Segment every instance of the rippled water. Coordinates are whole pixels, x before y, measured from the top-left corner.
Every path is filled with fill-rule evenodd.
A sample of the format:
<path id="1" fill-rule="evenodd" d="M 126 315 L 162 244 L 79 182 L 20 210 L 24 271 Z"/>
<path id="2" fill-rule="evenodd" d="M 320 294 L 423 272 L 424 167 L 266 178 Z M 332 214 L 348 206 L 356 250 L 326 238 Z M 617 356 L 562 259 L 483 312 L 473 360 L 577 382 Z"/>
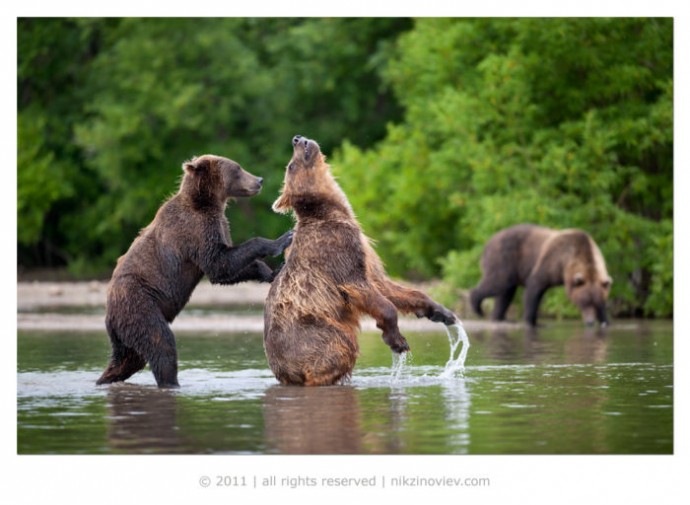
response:
<path id="1" fill-rule="evenodd" d="M 18 333 L 18 452 L 26 454 L 179 453 L 286 454 L 665 454 L 673 452 L 673 336 L 670 322 L 623 321 L 602 332 L 584 329 L 577 323 L 553 323 L 536 331 L 468 331 L 471 344 L 463 372 L 447 377 L 443 375 L 449 352 L 449 340 L 442 327 L 434 334 L 407 333 L 412 351 L 403 362 L 395 361 L 377 333 L 361 334 L 362 353 L 351 382 L 321 389 L 279 386 L 266 365 L 260 334 L 207 334 L 178 336 L 180 390 L 158 390 L 148 368 L 121 385 L 98 386 L 94 384 L 107 360 L 109 349 L 106 333 Z"/>

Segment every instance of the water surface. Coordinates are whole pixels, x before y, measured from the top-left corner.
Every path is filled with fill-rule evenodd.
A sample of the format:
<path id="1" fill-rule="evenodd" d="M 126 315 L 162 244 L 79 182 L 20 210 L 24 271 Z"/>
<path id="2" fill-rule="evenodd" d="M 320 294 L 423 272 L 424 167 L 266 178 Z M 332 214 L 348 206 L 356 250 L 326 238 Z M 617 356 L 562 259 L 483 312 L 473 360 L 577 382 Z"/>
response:
<path id="1" fill-rule="evenodd" d="M 110 352 L 106 333 L 18 332 L 18 453 L 23 454 L 391 454 L 669 454 L 673 452 L 673 342 L 671 322 L 619 321 L 603 332 L 583 328 L 579 323 L 549 323 L 535 332 L 518 329 L 491 331 L 468 331 L 471 343 L 464 373 L 442 379 L 443 368 L 449 357 L 449 342 L 443 327 L 433 333 L 407 333 L 412 350 L 403 368 L 394 377 L 391 353 L 375 332 L 360 335 L 361 355 L 350 383 L 321 389 L 279 386 L 266 365 L 260 333 L 178 334 L 180 390 L 159 390 L 147 368 L 125 383 L 95 387 Z"/>

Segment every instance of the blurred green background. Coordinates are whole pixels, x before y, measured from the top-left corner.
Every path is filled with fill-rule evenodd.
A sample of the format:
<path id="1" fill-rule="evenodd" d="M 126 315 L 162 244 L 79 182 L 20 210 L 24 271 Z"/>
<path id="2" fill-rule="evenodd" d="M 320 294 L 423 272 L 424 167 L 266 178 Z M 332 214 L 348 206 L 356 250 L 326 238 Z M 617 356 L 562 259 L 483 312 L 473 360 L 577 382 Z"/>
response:
<path id="1" fill-rule="evenodd" d="M 290 219 L 271 212 L 291 153 L 290 138 L 297 133 L 316 139 L 325 151 L 363 226 L 393 276 L 419 281 L 440 279 L 432 293 L 451 306 L 463 305 L 464 292 L 479 280 L 479 255 L 486 240 L 501 228 L 525 221 L 558 228 L 579 227 L 589 231 L 602 249 L 614 281 L 611 304 L 613 315 L 669 317 L 673 310 L 673 20 L 669 18 L 412 19 L 400 18 L 145 18 L 19 18 L 18 23 L 18 264 L 20 275 L 39 269 L 64 269 L 73 277 L 106 277 L 141 228 L 150 222 L 162 201 L 177 190 L 183 160 L 206 152 L 230 157 L 266 180 L 263 193 L 252 199 L 241 199 L 227 208 L 235 243 L 257 235 L 276 237 L 293 225 Z M 575 313 L 560 289 L 545 301 L 544 310 L 559 316 Z"/>

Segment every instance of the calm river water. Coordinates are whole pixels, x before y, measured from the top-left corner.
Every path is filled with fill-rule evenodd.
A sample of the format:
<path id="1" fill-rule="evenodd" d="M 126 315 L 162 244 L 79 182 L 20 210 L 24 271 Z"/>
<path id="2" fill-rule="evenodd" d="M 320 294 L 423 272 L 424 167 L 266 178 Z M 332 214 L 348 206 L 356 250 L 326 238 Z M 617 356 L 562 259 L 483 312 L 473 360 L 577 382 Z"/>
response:
<path id="1" fill-rule="evenodd" d="M 363 454 L 672 454 L 673 450 L 673 330 L 671 321 L 621 321 L 602 332 L 585 329 L 578 322 L 550 323 L 533 334 L 523 329 L 492 331 L 468 331 L 471 343 L 464 376 L 439 377 L 449 356 L 449 341 L 441 325 L 436 333 L 406 333 L 413 352 L 399 376 L 392 376 L 392 355 L 375 332 L 360 335 L 361 356 L 350 384 L 324 388 L 283 387 L 277 384 L 266 364 L 260 334 L 178 334 L 180 390 L 158 390 L 148 368 L 121 385 L 98 386 L 94 384 L 108 360 L 109 348 L 106 333 L 18 332 L 18 453 L 23 454 Z"/>

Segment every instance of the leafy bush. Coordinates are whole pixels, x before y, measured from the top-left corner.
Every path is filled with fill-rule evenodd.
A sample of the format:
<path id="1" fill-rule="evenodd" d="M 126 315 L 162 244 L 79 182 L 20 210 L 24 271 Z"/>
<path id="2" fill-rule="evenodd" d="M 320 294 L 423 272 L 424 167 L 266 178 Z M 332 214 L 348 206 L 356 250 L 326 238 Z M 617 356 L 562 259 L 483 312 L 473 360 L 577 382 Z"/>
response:
<path id="1" fill-rule="evenodd" d="M 452 286 L 469 288 L 479 280 L 479 258 L 483 245 L 494 232 L 516 223 L 531 222 L 557 228 L 581 227 L 591 233 L 602 249 L 614 281 L 613 304 L 618 314 L 672 314 L 673 90 L 673 32 L 671 19 L 420 19 L 413 30 L 399 37 L 394 58 L 388 62 L 384 76 L 405 108 L 405 121 L 389 126 L 387 137 L 370 151 L 345 144 L 337 157 L 337 169 L 367 232 L 381 243 L 379 249 L 390 270 L 400 275 L 443 276 Z"/>

